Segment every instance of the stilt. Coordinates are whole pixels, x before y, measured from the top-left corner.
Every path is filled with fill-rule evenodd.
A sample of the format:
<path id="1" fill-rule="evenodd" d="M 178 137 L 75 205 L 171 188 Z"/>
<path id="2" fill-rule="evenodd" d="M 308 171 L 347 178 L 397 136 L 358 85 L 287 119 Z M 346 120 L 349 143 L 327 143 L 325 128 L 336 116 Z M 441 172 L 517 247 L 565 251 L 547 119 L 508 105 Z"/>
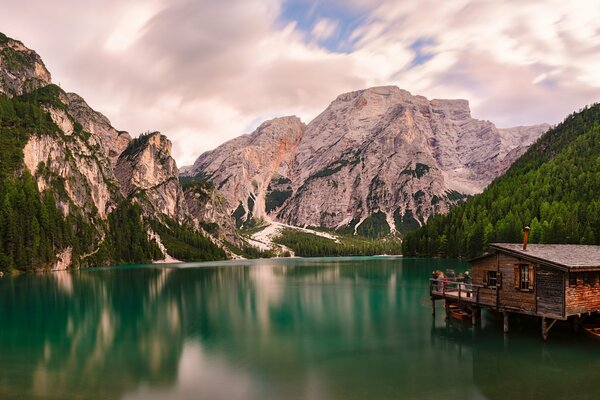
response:
<path id="1" fill-rule="evenodd" d="M 578 333 L 582 322 L 583 322 L 583 319 L 577 316 L 573 316 L 571 320 L 572 328 L 573 332 Z"/>
<path id="2" fill-rule="evenodd" d="M 478 324 L 479 316 L 478 317 L 479 311 L 479 307 L 474 306 L 471 310 L 472 318 L 472 326 L 476 326 Z"/>
<path id="3" fill-rule="evenodd" d="M 504 321 L 503 325 L 503 330 L 505 334 L 509 333 L 509 316 L 510 314 L 508 312 L 504 311 L 503 314 L 503 321 Z"/>
<path id="4" fill-rule="evenodd" d="M 432 301 L 432 316 L 435 316 L 436 314 L 436 308 L 435 299 L 432 298 L 431 303 Z"/>
<path id="5" fill-rule="evenodd" d="M 447 299 L 445 301 L 444 299 L 445 307 L 445 315 L 446 319 L 449 319 L 450 315 L 449 303 Z"/>
<path id="6" fill-rule="evenodd" d="M 557 321 L 558 320 L 553 320 L 549 324 L 546 317 L 542 317 L 542 336 L 545 342 L 546 340 L 547 342 L 549 332 L 551 328 L 552 328 Z"/>

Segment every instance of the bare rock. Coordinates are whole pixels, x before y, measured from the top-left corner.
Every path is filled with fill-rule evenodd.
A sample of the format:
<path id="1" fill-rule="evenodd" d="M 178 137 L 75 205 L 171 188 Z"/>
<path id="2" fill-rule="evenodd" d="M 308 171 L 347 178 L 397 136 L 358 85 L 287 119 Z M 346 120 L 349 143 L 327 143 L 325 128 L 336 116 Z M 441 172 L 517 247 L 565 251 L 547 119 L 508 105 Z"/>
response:
<path id="1" fill-rule="evenodd" d="M 244 135 L 200 156 L 193 166 L 185 169 L 185 176 L 200 176 L 213 182 L 230 204 L 230 212 L 245 221 L 252 216 L 299 226 L 318 226 L 332 228 L 350 227 L 355 230 L 367 219 L 375 218 L 384 231 L 405 231 L 420 225 L 432 215 L 447 212 L 450 207 L 470 195 L 481 192 L 493 179 L 499 175 L 547 129 L 548 124 L 499 130 L 493 123 L 472 118 L 468 102 L 464 100 L 428 99 L 422 96 L 415 96 L 394 86 L 372 88 L 340 95 L 329 107 L 306 126 L 292 117 L 267 122 L 250 135 Z"/>

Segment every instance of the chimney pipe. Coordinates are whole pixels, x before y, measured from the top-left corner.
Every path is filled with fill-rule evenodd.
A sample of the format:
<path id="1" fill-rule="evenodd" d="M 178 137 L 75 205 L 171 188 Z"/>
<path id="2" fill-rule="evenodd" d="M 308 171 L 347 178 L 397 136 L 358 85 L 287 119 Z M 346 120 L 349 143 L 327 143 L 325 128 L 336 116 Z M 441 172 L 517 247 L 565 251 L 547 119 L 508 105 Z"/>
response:
<path id="1" fill-rule="evenodd" d="M 528 226 L 526 226 L 523 231 L 524 231 L 523 248 L 523 250 L 526 250 L 527 248 L 527 243 L 528 245 L 530 227 Z"/>

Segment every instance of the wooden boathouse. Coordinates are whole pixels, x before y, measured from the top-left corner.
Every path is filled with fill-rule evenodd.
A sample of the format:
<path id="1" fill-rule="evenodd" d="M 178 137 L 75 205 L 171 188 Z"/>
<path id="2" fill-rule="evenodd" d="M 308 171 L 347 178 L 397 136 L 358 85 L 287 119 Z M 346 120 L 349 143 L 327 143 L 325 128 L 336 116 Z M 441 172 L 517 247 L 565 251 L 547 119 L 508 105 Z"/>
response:
<path id="1" fill-rule="evenodd" d="M 490 244 L 488 253 L 470 261 L 472 266 L 472 283 L 468 284 L 438 279 L 430 279 L 430 294 L 435 315 L 435 300 L 445 300 L 447 313 L 451 305 L 458 305 L 471 313 L 473 325 L 478 322 L 482 308 L 500 312 L 504 317 L 504 331 L 508 334 L 510 315 L 515 314 L 523 314 L 541 318 L 542 337 L 546 340 L 550 330 L 558 320 L 570 320 L 575 328 L 587 317 L 600 312 L 600 246 L 548 244 L 533 244 L 528 246 L 523 244 L 498 243 Z"/>

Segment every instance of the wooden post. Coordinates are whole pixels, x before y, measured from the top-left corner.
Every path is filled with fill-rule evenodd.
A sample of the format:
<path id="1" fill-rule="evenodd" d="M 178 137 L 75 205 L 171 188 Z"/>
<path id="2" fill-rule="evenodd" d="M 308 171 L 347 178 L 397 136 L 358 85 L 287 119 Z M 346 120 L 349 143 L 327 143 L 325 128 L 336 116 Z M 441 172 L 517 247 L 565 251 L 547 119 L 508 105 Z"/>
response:
<path id="1" fill-rule="evenodd" d="M 433 297 L 431 301 L 432 303 L 432 316 L 435 316 L 436 314 L 436 307 L 435 300 Z"/>
<path id="2" fill-rule="evenodd" d="M 546 317 L 542 317 L 542 332 L 543 340 L 546 341 L 547 341 L 549 332 L 550 330 L 554 325 L 557 321 L 558 320 L 553 320 L 552 322 L 548 324 L 547 319 Z"/>
<path id="3" fill-rule="evenodd" d="M 471 311 L 472 315 L 472 326 L 476 326 L 477 324 L 477 312 L 479 308 L 475 306 L 476 307 L 472 307 Z"/>
<path id="4" fill-rule="evenodd" d="M 509 333 L 509 313 L 505 311 L 503 313 L 503 321 L 504 321 L 503 325 L 503 330 L 505 334 Z"/>
<path id="5" fill-rule="evenodd" d="M 448 319 L 450 315 L 449 307 L 449 303 L 447 299 L 444 300 L 445 305 L 445 309 L 446 319 Z"/>

